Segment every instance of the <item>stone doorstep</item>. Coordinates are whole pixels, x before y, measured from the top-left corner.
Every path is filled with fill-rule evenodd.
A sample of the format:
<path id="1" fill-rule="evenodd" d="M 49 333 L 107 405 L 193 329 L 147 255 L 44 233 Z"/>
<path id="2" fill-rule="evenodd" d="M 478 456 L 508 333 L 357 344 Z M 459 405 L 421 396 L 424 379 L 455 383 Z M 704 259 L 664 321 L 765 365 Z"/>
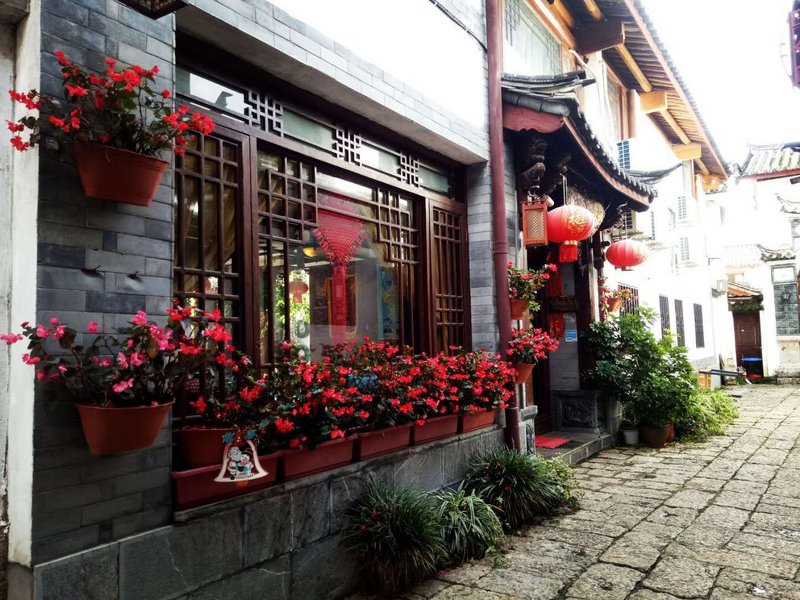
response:
<path id="1" fill-rule="evenodd" d="M 555 431 L 548 432 L 548 436 L 569 438 L 571 441 L 564 445 L 554 449 L 536 448 L 536 453 L 547 459 L 557 458 L 570 465 L 574 465 L 598 453 L 602 450 L 610 448 L 614 446 L 613 436 L 608 433 L 598 435 L 590 433 L 580 433 L 568 431 Z"/>
<path id="2" fill-rule="evenodd" d="M 499 424 L 494 426 L 456 435 L 448 438 L 434 441 L 417 446 L 411 446 L 386 455 L 355 462 L 341 467 L 288 482 L 280 483 L 258 491 L 209 504 L 173 512 L 174 523 L 183 523 L 254 503 L 301 488 L 311 487 L 318 483 L 332 479 L 336 479 L 362 471 L 368 466 L 379 466 L 383 463 L 390 464 L 395 464 L 403 461 L 411 456 L 427 452 L 432 449 L 446 446 L 501 430 Z"/>

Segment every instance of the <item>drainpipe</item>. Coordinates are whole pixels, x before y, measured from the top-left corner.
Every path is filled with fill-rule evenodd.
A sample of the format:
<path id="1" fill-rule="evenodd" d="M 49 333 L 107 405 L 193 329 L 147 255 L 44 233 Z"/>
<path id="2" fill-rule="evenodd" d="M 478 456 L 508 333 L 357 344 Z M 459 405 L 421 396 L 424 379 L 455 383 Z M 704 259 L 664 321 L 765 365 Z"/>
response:
<path id="1" fill-rule="evenodd" d="M 506 227 L 504 166 L 503 126 L 501 83 L 502 61 L 502 0 L 486 0 L 486 16 L 488 75 L 489 145 L 490 159 L 493 252 L 497 314 L 499 334 L 499 346 L 502 353 L 511 339 L 511 321 L 507 267 L 509 252 Z M 506 409 L 506 425 L 505 432 L 506 444 L 511 448 L 520 449 L 521 445 L 519 430 L 519 409 L 514 399 L 511 406 Z"/>

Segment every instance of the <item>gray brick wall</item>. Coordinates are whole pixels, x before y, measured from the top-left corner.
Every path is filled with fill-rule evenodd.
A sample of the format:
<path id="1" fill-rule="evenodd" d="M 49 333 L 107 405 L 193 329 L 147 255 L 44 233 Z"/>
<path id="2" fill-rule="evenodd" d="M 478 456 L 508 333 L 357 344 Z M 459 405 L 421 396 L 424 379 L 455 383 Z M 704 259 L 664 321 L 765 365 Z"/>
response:
<path id="1" fill-rule="evenodd" d="M 494 265 L 492 251 L 492 231 L 491 184 L 489 163 L 468 168 L 467 194 L 469 234 L 470 238 L 469 263 L 471 292 L 472 330 L 473 347 L 497 352 L 498 329 L 494 279 Z M 517 259 L 518 232 L 513 149 L 510 143 L 504 145 L 505 163 L 505 191 L 509 260 L 514 263 Z"/>
<path id="2" fill-rule="evenodd" d="M 800 334 L 800 319 L 798 315 L 798 295 L 797 284 L 794 282 L 786 283 L 773 283 L 774 295 L 776 327 L 777 335 L 796 335 Z"/>
<path id="3" fill-rule="evenodd" d="M 38 298 L 38 321 L 45 322 L 53 315 L 82 330 L 94 319 L 107 331 L 121 326 L 139 309 L 162 314 L 170 299 L 173 224 L 171 204 L 172 178 L 168 172 L 151 207 L 144 208 L 85 198 L 68 150 L 42 151 L 40 171 Z M 70 401 L 54 402 L 52 389 L 42 388 L 37 391 L 34 439 L 33 562 L 45 561 L 167 523 L 171 514 L 170 481 L 171 437 L 166 427 L 153 449 L 110 457 L 91 456 L 86 449 L 76 412 Z M 159 86 L 172 88 L 173 76 L 174 17 L 153 21 L 111 0 L 42 0 L 42 89 L 53 94 L 62 95 L 60 70 L 53 53 L 60 49 L 82 66 L 97 70 L 104 69 L 104 56 L 114 57 L 125 63 L 137 62 L 145 67 L 160 66 Z"/>

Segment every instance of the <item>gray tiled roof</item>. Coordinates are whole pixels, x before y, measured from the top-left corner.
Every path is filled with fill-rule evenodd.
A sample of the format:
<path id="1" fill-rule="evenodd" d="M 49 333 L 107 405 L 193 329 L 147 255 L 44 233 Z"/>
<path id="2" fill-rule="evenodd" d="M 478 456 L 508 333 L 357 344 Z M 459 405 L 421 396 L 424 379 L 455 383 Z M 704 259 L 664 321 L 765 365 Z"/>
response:
<path id="1" fill-rule="evenodd" d="M 800 170 L 800 151 L 787 147 L 781 144 L 761 146 L 750 146 L 747 158 L 741 168 L 741 177 L 751 177 L 763 175 L 778 175 L 783 172 Z"/>

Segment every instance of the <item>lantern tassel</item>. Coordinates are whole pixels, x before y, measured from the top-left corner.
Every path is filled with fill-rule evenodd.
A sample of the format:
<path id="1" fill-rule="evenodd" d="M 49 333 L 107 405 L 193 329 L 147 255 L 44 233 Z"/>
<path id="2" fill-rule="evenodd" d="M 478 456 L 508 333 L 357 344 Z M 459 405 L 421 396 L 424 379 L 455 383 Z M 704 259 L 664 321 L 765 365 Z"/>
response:
<path id="1" fill-rule="evenodd" d="M 560 245 L 559 250 L 559 263 L 566 263 L 575 262 L 578 257 L 578 246 L 577 242 L 565 242 Z"/>

